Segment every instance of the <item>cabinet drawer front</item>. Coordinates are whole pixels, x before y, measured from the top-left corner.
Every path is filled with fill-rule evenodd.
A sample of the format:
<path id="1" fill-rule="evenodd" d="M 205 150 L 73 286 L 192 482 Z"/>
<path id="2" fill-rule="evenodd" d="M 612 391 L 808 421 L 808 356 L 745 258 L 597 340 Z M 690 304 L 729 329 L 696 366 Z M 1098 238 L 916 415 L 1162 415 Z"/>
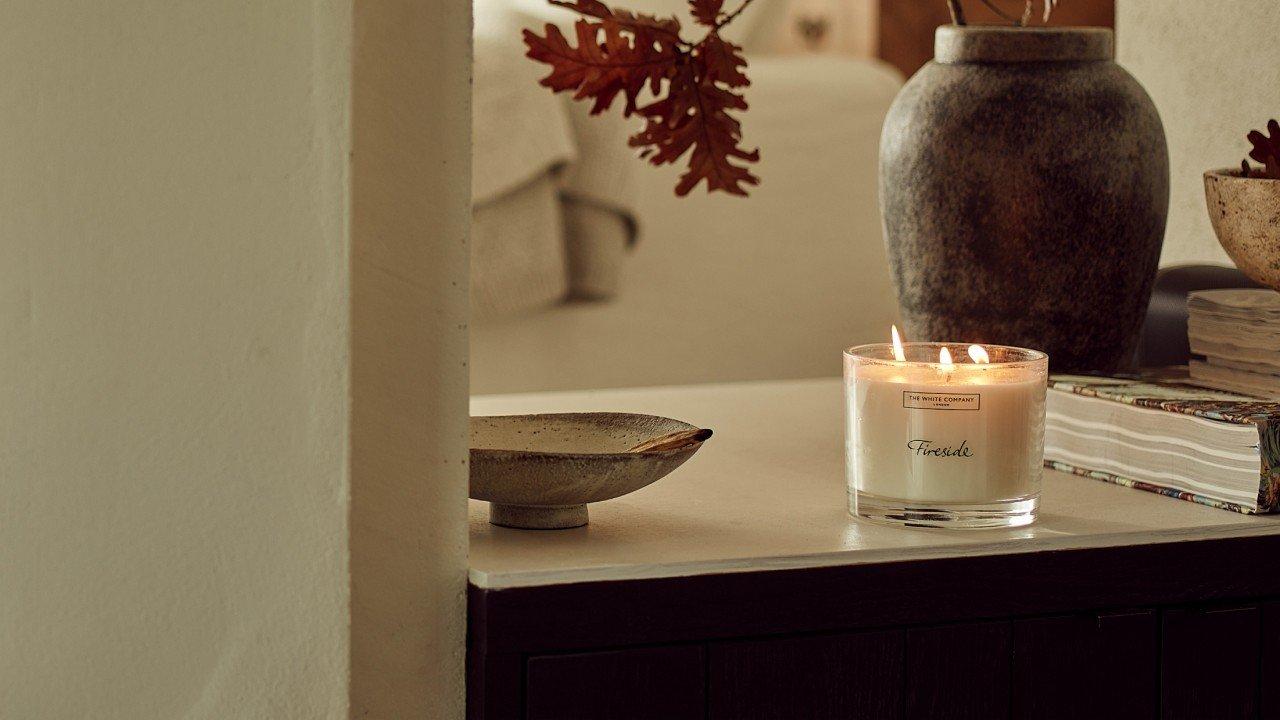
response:
<path id="1" fill-rule="evenodd" d="M 703 647 L 696 645 L 685 645 L 563 655 L 533 656 L 527 662 L 526 717 L 530 720 L 651 720 L 658 718 L 677 720 L 704 718 L 705 694 Z"/>
<path id="2" fill-rule="evenodd" d="M 714 643 L 710 650 L 710 717 L 715 720 L 859 718 L 869 720 L 901 717 L 902 701 L 903 631 L 889 631 L 784 639 Z"/>
<path id="3" fill-rule="evenodd" d="M 1158 698 L 1158 626 L 1156 613 L 1150 609 L 1129 612 L 1100 614 L 1089 613 L 1067 616 L 1015 620 L 1013 624 L 1013 678 L 1012 717 L 1016 720 L 1075 720 L 1079 718 L 1131 718 L 1137 720 L 1154 720 Z"/>
<path id="4" fill-rule="evenodd" d="M 1165 611 L 1163 619 L 1163 648 L 1161 656 L 1161 717 L 1167 720 L 1202 720 L 1206 718 L 1253 718 L 1257 716 L 1258 669 L 1260 660 L 1261 612 L 1256 606 L 1219 609 L 1181 609 Z"/>
<path id="5" fill-rule="evenodd" d="M 939 718 L 954 720 L 993 720 L 1009 717 L 1011 669 L 1011 627 L 1009 621 L 955 625 L 907 630 L 906 640 L 906 662 L 905 719 L 910 720 L 933 720 Z"/>

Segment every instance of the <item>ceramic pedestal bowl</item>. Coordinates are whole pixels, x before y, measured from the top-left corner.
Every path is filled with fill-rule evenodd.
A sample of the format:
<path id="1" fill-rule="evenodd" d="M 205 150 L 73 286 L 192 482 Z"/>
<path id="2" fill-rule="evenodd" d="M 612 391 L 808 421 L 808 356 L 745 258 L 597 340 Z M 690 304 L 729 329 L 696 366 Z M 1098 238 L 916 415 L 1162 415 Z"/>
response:
<path id="1" fill-rule="evenodd" d="M 555 529 L 577 527 L 588 523 L 587 504 L 615 498 L 647 486 L 670 473 L 692 456 L 712 432 L 680 421 L 655 416 L 620 413 L 555 414 L 472 417 L 470 425 L 470 498 L 490 502 L 490 523 L 510 527 L 536 529 Z"/>
<path id="2" fill-rule="evenodd" d="M 1207 205 L 1211 222 L 1220 244 L 1240 270 L 1253 281 L 1276 290 L 1280 290 L 1280 180 L 1264 178 L 1243 178 L 1237 168 L 1205 172 L 1204 177 Z"/>

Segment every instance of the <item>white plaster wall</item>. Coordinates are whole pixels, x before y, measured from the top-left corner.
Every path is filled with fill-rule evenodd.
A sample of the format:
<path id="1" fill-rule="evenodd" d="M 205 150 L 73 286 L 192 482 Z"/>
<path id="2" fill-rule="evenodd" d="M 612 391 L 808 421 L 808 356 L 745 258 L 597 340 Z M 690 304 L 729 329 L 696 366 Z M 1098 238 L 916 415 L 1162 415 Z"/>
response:
<path id="1" fill-rule="evenodd" d="M 0 718 L 211 718 L 334 718 L 346 716 L 348 667 L 346 534 L 347 272 L 346 194 L 349 4 L 338 0 L 259 1 L 255 0 L 11 0 L 0 24 L 0 637 Z"/>
<path id="2" fill-rule="evenodd" d="M 352 191 L 351 484 L 351 639 L 350 718 L 364 720 L 462 720 L 464 709 L 465 610 L 469 439 L 467 357 L 469 299 L 471 0 L 356 0 L 354 21 Z"/>
<path id="3" fill-rule="evenodd" d="M 1144 84 L 1158 107 L 1167 132 L 1171 156 L 1172 188 L 1169 223 L 1161 265 L 1191 262 L 1231 263 L 1216 241 L 1206 213 L 1201 175 L 1207 169 L 1239 165 L 1249 146 L 1244 137 L 1249 130 L 1263 127 L 1269 118 L 1280 116 L 1280 46 L 1268 39 L 1271 30 L 1280 26 L 1280 2 L 1269 0 L 1117 0 L 1117 59 Z"/>

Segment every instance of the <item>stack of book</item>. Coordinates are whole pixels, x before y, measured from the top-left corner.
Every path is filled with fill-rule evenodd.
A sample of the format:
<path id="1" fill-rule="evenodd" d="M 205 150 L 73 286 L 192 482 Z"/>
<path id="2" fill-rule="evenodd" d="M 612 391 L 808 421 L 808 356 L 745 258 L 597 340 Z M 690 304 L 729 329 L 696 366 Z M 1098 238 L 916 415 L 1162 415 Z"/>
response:
<path id="1" fill-rule="evenodd" d="M 1190 380 L 1196 385 L 1269 398 L 1280 398 L 1280 293 L 1266 289 L 1223 289 L 1194 292 L 1188 296 L 1188 339 L 1193 357 L 1189 364 Z"/>
<path id="2" fill-rule="evenodd" d="M 1243 513 L 1267 513 L 1280 509 L 1280 403 L 1219 391 L 1208 390 L 1165 378 L 1124 379 L 1058 375 L 1050 378 L 1044 444 L 1046 465 L 1060 470 Z"/>

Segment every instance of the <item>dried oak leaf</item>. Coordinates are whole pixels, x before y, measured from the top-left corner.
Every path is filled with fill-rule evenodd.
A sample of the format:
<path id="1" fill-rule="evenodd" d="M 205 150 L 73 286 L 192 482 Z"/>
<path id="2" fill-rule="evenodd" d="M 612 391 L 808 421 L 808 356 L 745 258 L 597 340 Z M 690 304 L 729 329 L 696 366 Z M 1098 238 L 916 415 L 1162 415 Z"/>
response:
<path id="1" fill-rule="evenodd" d="M 624 9 L 612 9 L 599 0 L 548 0 L 550 4 L 571 10 L 585 16 L 594 17 L 615 23 L 621 28 L 629 30 L 641 30 L 653 33 L 664 41 L 677 45 L 682 43 L 680 36 L 681 27 L 678 18 L 659 18 L 653 15 L 632 12 Z"/>
<path id="2" fill-rule="evenodd" d="M 675 190 L 678 196 L 685 196 L 704 179 L 707 183 L 708 192 L 723 191 L 734 195 L 747 196 L 745 185 L 759 185 L 759 179 L 743 166 L 732 161 L 758 162 L 759 150 L 747 151 L 741 147 L 741 125 L 728 111 L 748 109 L 746 100 L 732 89 L 747 86 L 749 82 L 742 69 L 746 64 L 739 47 L 713 33 L 699 45 L 696 51 L 669 82 L 667 96 L 637 110 L 646 118 L 645 127 L 628 141 L 634 147 L 641 148 L 641 155 L 655 165 L 674 163 L 689 152 L 688 170 L 681 175 Z"/>
<path id="3" fill-rule="evenodd" d="M 731 88 L 739 88 L 749 86 L 750 82 L 743 70 L 748 65 L 740 46 L 723 39 L 717 34 L 711 34 L 699 47 L 696 52 L 696 58 L 700 60 L 707 77 L 714 82 L 720 82 Z"/>
<path id="4" fill-rule="evenodd" d="M 690 11 L 695 20 L 699 23 L 706 26 L 716 27 L 720 21 L 724 0 L 689 0 Z"/>
<path id="5" fill-rule="evenodd" d="M 750 84 L 743 71 L 747 64 L 740 47 L 719 37 L 715 26 L 702 41 L 693 46 L 679 39 L 679 21 L 611 9 L 599 0 L 551 0 L 554 4 L 574 10 L 585 17 L 575 23 L 576 47 L 553 24 L 547 24 L 544 36 L 524 30 L 528 58 L 551 65 L 551 73 L 540 82 L 555 91 L 574 91 L 576 100 L 593 99 L 592 114 L 604 112 L 619 93 L 625 97 L 624 115 L 640 114 L 646 119 L 643 128 L 628 140 L 654 165 L 670 164 L 689 154 L 688 169 L 677 183 L 676 194 L 684 196 L 705 179 L 709 190 L 746 196 L 744 185 L 756 185 L 760 180 L 739 163 L 759 161 L 759 153 L 741 148 L 741 125 L 729 112 L 748 108 L 744 98 L 735 90 Z M 698 20 L 719 16 L 722 0 L 690 0 Z M 641 107 L 637 99 L 647 87 L 653 99 Z"/>
<path id="6" fill-rule="evenodd" d="M 597 0 L 579 0 L 572 2 L 553 0 L 554 4 L 566 7 L 599 20 L 580 19 L 574 23 L 576 47 L 564 36 L 556 25 L 547 23 L 544 37 L 526 29 L 523 33 L 528 58 L 551 65 L 552 71 L 540 83 L 556 92 L 575 90 L 574 100 L 595 99 L 590 113 L 599 114 L 609 108 L 617 94 L 623 94 L 625 101 L 624 114 L 629 116 L 635 111 L 637 98 L 647 83 L 653 93 L 660 92 L 662 81 L 672 74 L 679 56 L 679 22 L 673 18 L 664 21 L 651 16 L 623 11 L 615 12 Z"/>
<path id="7" fill-rule="evenodd" d="M 1280 179 L 1280 123 L 1273 119 L 1268 122 L 1267 127 L 1268 136 L 1259 131 L 1255 130 L 1248 133 L 1247 138 L 1253 146 L 1248 157 L 1264 165 L 1265 173 L 1264 177 L 1275 179 Z"/>

